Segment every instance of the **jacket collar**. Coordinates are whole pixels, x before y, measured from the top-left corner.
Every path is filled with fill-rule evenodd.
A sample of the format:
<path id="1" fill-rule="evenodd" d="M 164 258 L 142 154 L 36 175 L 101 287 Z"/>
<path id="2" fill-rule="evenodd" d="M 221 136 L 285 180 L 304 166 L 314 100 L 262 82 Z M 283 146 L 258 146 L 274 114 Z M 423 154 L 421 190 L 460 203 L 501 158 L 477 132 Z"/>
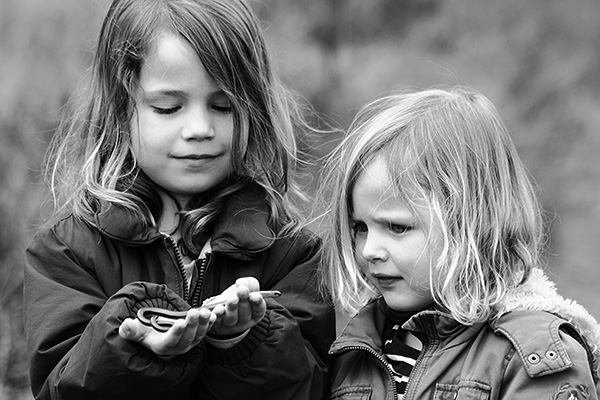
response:
<path id="1" fill-rule="evenodd" d="M 331 347 L 330 352 L 335 352 L 345 347 L 354 346 L 366 347 L 374 349 L 382 349 L 382 343 L 381 334 L 385 321 L 385 316 L 381 310 L 381 306 L 383 302 L 383 298 L 378 298 L 370 301 L 355 314 L 349 321 Z"/>
<path id="2" fill-rule="evenodd" d="M 381 352 L 382 346 L 381 336 L 386 317 L 384 312 L 385 304 L 382 296 L 370 301 L 353 316 L 334 343 L 331 350 L 335 352 L 347 347 L 368 347 Z M 403 324 L 403 328 L 416 332 L 420 332 L 431 338 L 441 341 L 451 340 L 459 336 L 456 332 L 468 332 L 467 336 L 477 333 L 477 329 L 472 329 L 455 321 L 450 314 L 430 308 L 417 313 L 411 317 Z M 462 336 L 461 340 L 466 340 L 466 336 Z"/>
<path id="3" fill-rule="evenodd" d="M 220 216 L 215 223 L 211 237 L 212 253 L 226 253 L 229 257 L 241 260 L 251 260 L 272 246 L 276 237 L 275 233 L 269 226 L 269 210 L 263 190 L 257 185 L 253 183 L 232 194 L 225 204 Z M 148 226 L 130 210 L 120 206 L 111 204 L 102 206 L 96 218 L 98 228 L 102 233 L 111 238 L 132 245 L 143 245 L 162 237 L 156 226 Z"/>
<path id="4" fill-rule="evenodd" d="M 592 351 L 595 360 L 600 360 L 600 325 L 583 307 L 572 300 L 564 298 L 557 293 L 554 283 L 549 280 L 540 268 L 534 268 L 526 282 L 510 290 L 502 301 L 495 306 L 490 322 L 497 320 L 503 315 L 512 311 L 544 311 L 552 313 L 569 321 L 578 331 L 586 341 Z M 385 317 L 381 310 L 382 297 L 369 302 L 352 318 L 331 349 L 336 350 L 342 347 L 354 345 L 367 345 L 375 349 L 381 348 L 381 341 L 380 337 Z M 466 327 L 453 320 L 450 315 L 439 311 L 427 310 L 416 314 L 405 323 L 404 328 L 423 332 L 430 336 L 436 337 L 441 339 L 452 336 L 456 330 L 464 330 Z"/>

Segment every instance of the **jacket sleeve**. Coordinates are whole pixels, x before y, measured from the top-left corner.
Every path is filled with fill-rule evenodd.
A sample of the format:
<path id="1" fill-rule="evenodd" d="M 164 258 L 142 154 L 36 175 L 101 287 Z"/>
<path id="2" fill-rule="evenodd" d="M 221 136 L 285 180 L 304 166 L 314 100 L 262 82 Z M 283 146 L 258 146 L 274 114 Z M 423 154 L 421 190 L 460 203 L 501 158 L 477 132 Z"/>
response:
<path id="1" fill-rule="evenodd" d="M 175 309 L 187 309 L 185 302 L 164 285 L 137 282 L 126 285 L 114 295 L 107 297 L 82 249 L 74 250 L 52 229 L 37 235 L 26 253 L 26 262 L 24 276 L 24 321 L 30 360 L 30 376 L 33 393 L 39 399 L 130 399 L 134 398 L 155 399 L 171 398 L 186 389 L 197 375 L 205 359 L 204 347 L 197 347 L 188 353 L 166 361 L 161 359 L 139 344 L 124 340 L 117 333 L 122 320 L 135 314 L 135 309 L 143 304 Z M 101 246 L 99 242 L 89 241 L 90 246 Z"/>
<path id="2" fill-rule="evenodd" d="M 557 330 L 559 339 L 555 347 L 539 352 L 526 354 L 518 348 L 513 357 L 508 361 L 499 398 L 508 400 L 545 399 L 561 400 L 575 399 L 598 400 L 598 394 L 596 384 L 593 378 L 588 359 L 588 354 L 582 342 L 578 340 L 577 333 L 562 328 Z"/>
<path id="3" fill-rule="evenodd" d="M 278 289 L 283 295 L 275 300 L 267 298 L 268 314 L 239 344 L 229 349 L 218 349 L 207 345 L 208 359 L 201 375 L 201 384 L 205 388 L 200 392 L 207 393 L 205 399 L 233 398 L 288 399 L 305 399 L 316 400 L 329 397 L 328 367 L 329 361 L 328 350 L 335 336 L 335 316 L 329 298 L 319 290 L 319 278 L 318 271 L 319 254 L 316 241 L 312 247 L 306 246 L 292 250 L 279 260 L 286 272 L 273 280 L 267 279 L 261 283 L 263 289 Z M 266 270 L 273 270 L 267 258 Z"/>

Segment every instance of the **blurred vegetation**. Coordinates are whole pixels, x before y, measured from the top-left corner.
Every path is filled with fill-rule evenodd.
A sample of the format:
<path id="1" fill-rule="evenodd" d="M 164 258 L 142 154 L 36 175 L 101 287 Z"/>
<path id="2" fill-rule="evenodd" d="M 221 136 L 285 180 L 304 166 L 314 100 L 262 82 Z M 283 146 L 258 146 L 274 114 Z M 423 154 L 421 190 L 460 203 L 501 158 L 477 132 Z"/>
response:
<path id="1" fill-rule="evenodd" d="M 345 128 L 361 105 L 395 90 L 445 84 L 464 84 L 480 90 L 495 103 L 513 132 L 519 150 L 541 190 L 549 228 L 548 270 L 562 294 L 583 304 L 598 319 L 600 315 L 598 260 L 600 256 L 600 173 L 597 163 L 600 153 L 600 29 L 600 3 L 596 0 L 467 0 L 463 1 L 421 0 L 251 0 L 263 22 L 279 73 L 322 114 Z M 40 162 L 66 99 L 73 94 L 88 68 L 95 38 L 109 0 L 1 0 L 0 11 L 0 217 L 5 228 L 0 231 L 0 399 L 30 399 L 21 318 L 22 255 L 47 207 L 42 201 L 46 193 L 40 178 Z M 313 152 L 321 156 L 331 150 L 336 138 L 326 138 Z"/>

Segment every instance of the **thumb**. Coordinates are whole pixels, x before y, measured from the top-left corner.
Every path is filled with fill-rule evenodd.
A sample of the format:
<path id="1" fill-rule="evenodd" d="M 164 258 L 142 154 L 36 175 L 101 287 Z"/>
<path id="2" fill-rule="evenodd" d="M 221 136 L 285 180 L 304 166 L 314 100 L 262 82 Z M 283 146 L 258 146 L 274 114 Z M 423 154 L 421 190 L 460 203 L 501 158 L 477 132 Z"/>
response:
<path id="1" fill-rule="evenodd" d="M 139 329 L 137 321 L 127 317 L 119 327 L 119 335 L 123 338 L 128 340 L 132 340 L 139 341 L 143 335 L 143 330 Z"/>

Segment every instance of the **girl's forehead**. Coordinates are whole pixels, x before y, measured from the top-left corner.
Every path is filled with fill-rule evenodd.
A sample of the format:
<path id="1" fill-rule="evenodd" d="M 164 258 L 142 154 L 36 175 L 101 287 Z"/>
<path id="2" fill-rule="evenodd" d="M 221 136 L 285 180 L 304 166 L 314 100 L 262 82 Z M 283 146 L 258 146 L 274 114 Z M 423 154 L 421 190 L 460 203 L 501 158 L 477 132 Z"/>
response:
<path id="1" fill-rule="evenodd" d="M 155 36 L 151 42 L 146 57 L 146 61 L 151 60 L 155 60 L 164 63 L 174 62 L 179 60 L 183 57 L 198 60 L 198 57 L 188 42 L 184 40 L 181 36 L 167 30 L 160 30 Z"/>
<path id="2" fill-rule="evenodd" d="M 359 168 L 358 180 L 367 181 L 376 181 L 389 180 L 389 175 L 386 160 L 381 156 L 377 156 Z"/>
<path id="3" fill-rule="evenodd" d="M 387 168 L 387 164 L 382 157 L 377 157 L 359 169 L 356 180 L 351 191 L 352 202 L 371 202 L 373 205 L 378 204 L 393 202 L 398 199 L 397 192 L 394 188 Z"/>
<path id="4" fill-rule="evenodd" d="M 394 180 L 390 175 L 388 164 L 385 157 L 379 155 L 361 165 L 358 168 L 353 188 L 356 189 L 358 185 L 361 190 L 376 190 L 386 197 L 393 198 L 398 196 L 398 190 L 394 184 Z"/>
<path id="5" fill-rule="evenodd" d="M 174 34 L 165 34 L 156 39 L 153 47 L 146 57 L 140 69 L 138 85 L 146 92 L 165 93 L 188 95 L 197 94 L 208 95 L 218 92 L 220 89 L 217 84 L 208 74 L 194 50 L 185 40 Z"/>
<path id="6" fill-rule="evenodd" d="M 382 211 L 388 209 L 396 209 L 401 208 L 407 212 L 424 217 L 428 217 L 431 213 L 429 201 L 423 197 L 427 196 L 424 191 L 414 187 L 404 180 L 398 178 L 390 175 L 391 174 L 387 159 L 382 155 L 378 155 L 359 169 L 356 180 L 350 191 L 350 202 L 352 210 L 361 205 L 364 207 L 377 208 Z"/>

